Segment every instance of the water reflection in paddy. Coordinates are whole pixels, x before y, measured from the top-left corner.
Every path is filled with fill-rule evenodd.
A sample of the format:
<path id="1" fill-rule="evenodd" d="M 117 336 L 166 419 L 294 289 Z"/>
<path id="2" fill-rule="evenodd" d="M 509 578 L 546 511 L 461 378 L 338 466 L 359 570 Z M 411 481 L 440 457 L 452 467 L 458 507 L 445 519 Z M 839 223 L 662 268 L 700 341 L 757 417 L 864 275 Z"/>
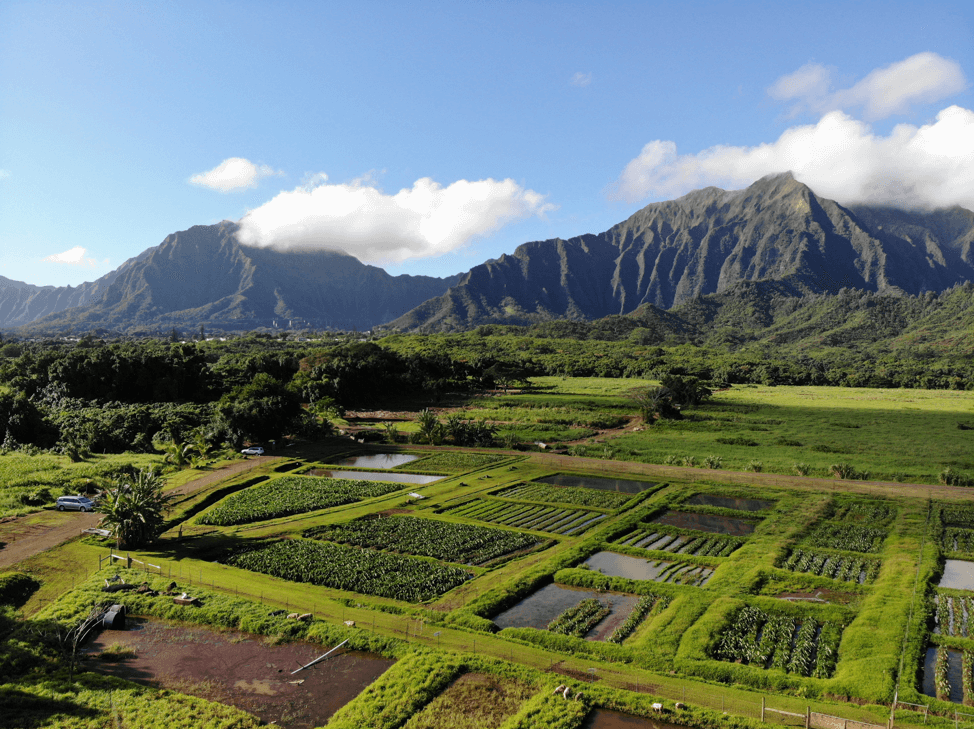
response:
<path id="1" fill-rule="evenodd" d="M 606 709 L 595 709 L 590 713 L 581 729 L 688 729 L 685 727 L 681 727 L 655 719 L 645 718 Z"/>
<path id="2" fill-rule="evenodd" d="M 755 524 L 733 517 L 717 515 L 672 511 L 668 511 L 651 521 L 655 523 L 673 526 L 680 528 L 706 532 L 742 536 L 750 535 L 755 530 Z"/>
<path id="3" fill-rule="evenodd" d="M 641 481 L 561 474 L 551 476 L 538 479 L 534 482 L 564 487 L 578 487 L 635 494 L 657 486 L 654 482 Z"/>
<path id="4" fill-rule="evenodd" d="M 544 630 L 551 621 L 586 598 L 597 598 L 611 610 L 610 614 L 597 624 L 585 637 L 589 640 L 604 640 L 624 621 L 639 600 L 639 596 L 614 593 L 602 593 L 592 590 L 567 587 L 555 584 L 550 584 L 534 593 L 494 618 L 493 622 L 501 629 L 511 627 L 522 628 L 527 627 Z"/>
<path id="5" fill-rule="evenodd" d="M 725 508 L 736 510 L 756 512 L 769 509 L 774 505 L 774 501 L 722 496 L 710 494 L 702 494 L 698 493 L 685 501 L 684 504 L 695 506 L 707 506 Z"/>
<path id="6" fill-rule="evenodd" d="M 362 455 L 350 457 L 337 461 L 335 465 L 363 468 L 384 469 L 389 469 L 406 464 L 419 459 L 421 456 L 398 453 L 378 453 L 374 454 Z"/>
<path id="7" fill-rule="evenodd" d="M 974 591 L 974 562 L 954 559 L 947 559 L 945 563 L 944 571 L 938 586 L 939 587 Z"/>
<path id="8" fill-rule="evenodd" d="M 317 469 L 310 470 L 310 475 L 323 477 L 370 481 L 375 481 L 410 484 L 427 484 L 445 477 L 437 476 L 396 472 L 386 472 L 378 473 L 363 471 L 348 471 Z"/>
<path id="9" fill-rule="evenodd" d="M 947 676 L 950 687 L 949 701 L 957 703 L 963 703 L 963 657 L 960 651 L 949 649 L 947 653 Z M 936 659 L 937 647 L 929 646 L 925 656 L 923 672 L 922 693 L 928 696 L 936 697 Z"/>
<path id="10" fill-rule="evenodd" d="M 660 582 L 669 582 L 702 586 L 709 580 L 713 573 L 712 569 L 691 564 L 656 560 L 648 560 L 607 551 L 603 551 L 592 555 L 585 562 L 590 568 L 610 576 L 615 576 L 638 580 L 650 580 Z"/>

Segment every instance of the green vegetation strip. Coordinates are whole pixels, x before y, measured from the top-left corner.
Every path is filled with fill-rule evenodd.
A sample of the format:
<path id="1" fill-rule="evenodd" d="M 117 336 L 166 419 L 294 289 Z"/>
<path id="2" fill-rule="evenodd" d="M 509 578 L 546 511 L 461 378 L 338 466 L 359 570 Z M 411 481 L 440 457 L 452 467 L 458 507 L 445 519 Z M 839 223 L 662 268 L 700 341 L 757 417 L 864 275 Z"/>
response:
<path id="1" fill-rule="evenodd" d="M 284 540 L 271 545 L 235 555 L 227 561 L 231 565 L 289 580 L 411 602 L 420 602 L 434 598 L 461 584 L 471 577 L 470 573 L 455 567 L 440 565 L 416 558 L 305 540 Z"/>
<path id="2" fill-rule="evenodd" d="M 596 625 L 611 612 L 610 608 L 606 607 L 597 598 L 589 598 L 581 601 L 558 616 L 547 625 L 548 630 L 557 634 L 579 637 L 583 637 Z"/>
<path id="3" fill-rule="evenodd" d="M 524 533 L 413 517 L 387 517 L 383 518 L 362 518 L 342 524 L 323 526 L 305 531 L 303 537 L 422 556 L 463 564 L 480 565 L 513 552 L 535 547 L 546 540 Z"/>
<path id="4" fill-rule="evenodd" d="M 557 487 L 535 483 L 528 483 L 515 486 L 496 493 L 495 496 L 525 501 L 534 501 L 546 503 L 562 503 L 594 508 L 616 509 L 634 498 L 635 494 L 627 494 L 611 491 L 603 491 L 580 487 Z"/>
<path id="5" fill-rule="evenodd" d="M 878 552 L 887 534 L 885 530 L 844 522 L 824 522 L 814 529 L 804 541 L 806 546 L 836 549 L 847 551 L 866 553 L 873 553 Z"/>
<path id="6" fill-rule="evenodd" d="M 875 579 L 878 574 L 881 560 L 863 557 L 857 557 L 816 550 L 799 548 L 794 550 L 782 566 L 785 569 L 796 572 L 809 573 L 842 581 L 860 583 Z"/>
<path id="7" fill-rule="evenodd" d="M 227 526 L 265 520 L 337 506 L 387 494 L 404 488 L 403 484 L 300 476 L 285 476 L 251 488 L 227 498 L 216 507 L 202 515 L 198 520 L 202 524 Z"/>

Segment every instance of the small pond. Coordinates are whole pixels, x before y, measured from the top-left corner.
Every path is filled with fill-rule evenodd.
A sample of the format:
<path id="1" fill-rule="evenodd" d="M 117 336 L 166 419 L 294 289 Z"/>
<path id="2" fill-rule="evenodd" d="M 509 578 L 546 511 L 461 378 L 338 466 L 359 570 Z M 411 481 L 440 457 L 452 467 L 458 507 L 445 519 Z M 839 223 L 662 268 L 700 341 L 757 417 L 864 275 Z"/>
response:
<path id="1" fill-rule="evenodd" d="M 399 453 L 376 453 L 374 454 L 362 455 L 345 458 L 335 462 L 335 465 L 362 468 L 385 469 L 389 469 L 409 463 L 418 460 L 421 456 Z"/>
<path id="2" fill-rule="evenodd" d="M 581 729 L 687 729 L 687 727 L 678 726 L 659 720 L 646 718 L 605 709 L 595 709 L 588 715 Z"/>
<path id="3" fill-rule="evenodd" d="M 563 487 L 576 487 L 589 488 L 607 491 L 613 491 L 630 494 L 635 494 L 657 486 L 654 482 L 641 481 L 561 474 L 551 476 L 538 479 L 534 482 Z"/>
<path id="4" fill-rule="evenodd" d="M 601 551 L 590 556 L 584 563 L 590 568 L 603 574 L 637 580 L 648 580 L 702 586 L 709 580 L 713 573 L 713 569 L 691 564 L 639 558 L 607 551 Z"/>
<path id="5" fill-rule="evenodd" d="M 444 478 L 444 476 L 437 476 L 396 472 L 385 472 L 379 473 L 363 471 L 347 471 L 320 469 L 314 469 L 310 471 L 310 475 L 329 478 L 387 482 L 413 484 L 427 484 Z"/>
<path id="6" fill-rule="evenodd" d="M 720 515 L 703 514 L 690 512 L 667 511 L 660 516 L 652 520 L 652 522 L 692 530 L 738 536 L 746 536 L 752 534 L 755 528 L 755 524 L 738 518 Z"/>
<path id="7" fill-rule="evenodd" d="M 639 600 L 639 596 L 616 593 L 601 593 L 593 590 L 550 584 L 532 594 L 509 609 L 496 616 L 492 621 L 501 629 L 511 627 L 522 628 L 527 627 L 544 630 L 551 621 L 586 598 L 596 598 L 611 609 L 610 613 L 585 636 L 587 640 L 605 640 L 626 619 Z"/>
<path id="8" fill-rule="evenodd" d="M 937 587 L 974 591 L 974 562 L 954 559 L 946 559 L 943 574 Z"/>
<path id="9" fill-rule="evenodd" d="M 775 501 L 741 498 L 698 493 L 686 500 L 683 504 L 695 506 L 706 506 L 753 512 L 767 510 L 774 506 Z"/>
<path id="10" fill-rule="evenodd" d="M 268 645 L 262 637 L 241 633 L 217 631 L 154 620 L 128 617 L 128 630 L 105 630 L 84 647 L 87 669 L 162 688 L 167 688 L 237 707 L 258 717 L 265 722 L 296 729 L 323 726 L 332 715 L 388 669 L 395 662 L 370 653 L 342 650 L 313 668 L 292 675 L 292 671 L 327 652 L 330 647 L 303 643 Z M 135 654 L 112 663 L 90 657 L 113 645 L 128 647 Z"/>
<path id="11" fill-rule="evenodd" d="M 963 703 L 963 657 L 960 651 L 949 649 L 947 653 L 948 663 L 947 675 L 950 686 L 950 702 Z M 936 680 L 935 676 L 936 666 L 936 656 L 937 650 L 935 646 L 929 646 L 925 655 L 923 671 L 922 693 L 928 696 L 936 697 Z"/>

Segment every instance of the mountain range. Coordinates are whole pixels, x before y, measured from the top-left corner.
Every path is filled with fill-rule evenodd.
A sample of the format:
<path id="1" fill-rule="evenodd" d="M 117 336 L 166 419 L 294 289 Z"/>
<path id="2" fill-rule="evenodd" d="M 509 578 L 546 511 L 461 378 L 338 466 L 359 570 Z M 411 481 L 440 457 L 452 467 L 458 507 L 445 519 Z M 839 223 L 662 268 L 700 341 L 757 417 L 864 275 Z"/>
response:
<path id="1" fill-rule="evenodd" d="M 464 274 L 450 277 L 394 276 L 338 251 L 286 252 L 240 245 L 236 238 L 237 224 L 227 222 L 178 232 L 98 280 L 78 287 L 37 287 L 0 278 L 0 328 L 27 327 L 24 331 L 44 333 L 106 329 L 132 333 L 200 327 L 230 331 L 264 327 L 420 331 L 461 330 L 488 323 L 526 324 L 563 319 L 585 321 L 611 316 L 680 309 L 736 294 L 748 282 L 773 283 L 778 296 L 803 297 L 850 289 L 897 297 L 942 291 L 974 279 L 974 213 L 961 207 L 916 212 L 861 204 L 845 206 L 821 197 L 787 173 L 763 178 L 742 191 L 725 191 L 711 186 L 667 202 L 652 203 L 602 234 L 525 243 L 509 255 L 484 262 Z"/>

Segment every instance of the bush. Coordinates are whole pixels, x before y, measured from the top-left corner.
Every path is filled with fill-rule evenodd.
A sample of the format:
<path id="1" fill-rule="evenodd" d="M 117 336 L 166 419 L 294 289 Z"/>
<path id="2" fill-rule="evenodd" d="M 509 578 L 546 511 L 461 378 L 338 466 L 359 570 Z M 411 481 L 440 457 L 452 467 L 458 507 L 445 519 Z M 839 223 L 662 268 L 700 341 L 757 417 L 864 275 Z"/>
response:
<path id="1" fill-rule="evenodd" d="M 706 468 L 716 470 L 721 468 L 722 464 L 722 460 L 721 456 L 717 455 L 708 455 L 704 461 Z"/>
<path id="2" fill-rule="evenodd" d="M 746 471 L 758 473 L 763 470 L 763 462 L 759 460 L 752 460 L 746 465 L 745 469 Z"/>
<path id="3" fill-rule="evenodd" d="M 938 476 L 938 480 L 940 484 L 946 485 L 968 487 L 974 484 L 974 480 L 968 476 L 954 471 L 948 466 L 943 469 Z"/>
<path id="4" fill-rule="evenodd" d="M 831 465 L 829 471 L 835 478 L 847 480 L 864 480 L 868 479 L 869 473 L 864 471 L 860 471 L 850 464 L 841 463 Z"/>
<path id="5" fill-rule="evenodd" d="M 799 462 L 794 464 L 794 469 L 796 474 L 800 476 L 808 476 L 810 469 L 809 464 L 803 462 Z"/>

